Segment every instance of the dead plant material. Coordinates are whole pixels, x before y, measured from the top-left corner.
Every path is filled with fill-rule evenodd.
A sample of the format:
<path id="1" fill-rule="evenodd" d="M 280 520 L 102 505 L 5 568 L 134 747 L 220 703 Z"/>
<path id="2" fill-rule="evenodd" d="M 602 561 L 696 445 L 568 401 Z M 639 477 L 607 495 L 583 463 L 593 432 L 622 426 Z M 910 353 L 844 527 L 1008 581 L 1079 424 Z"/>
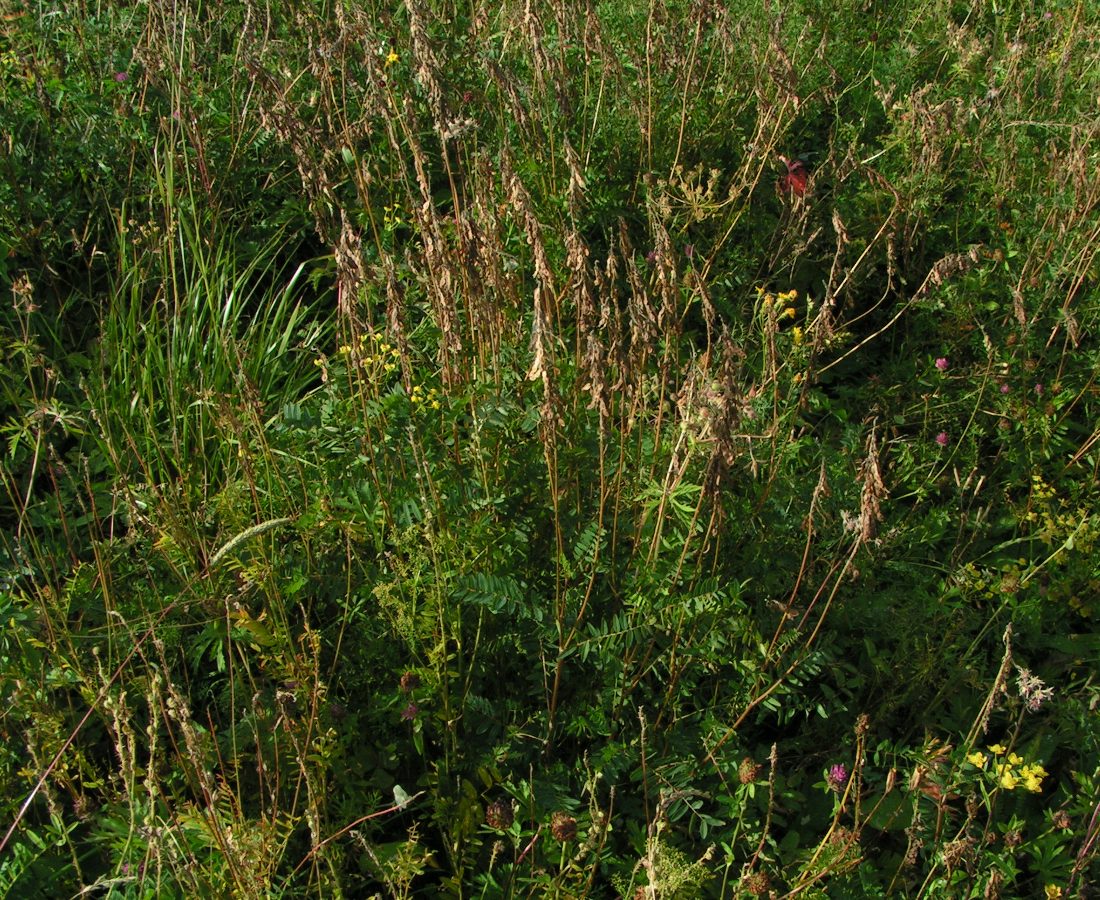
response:
<path id="1" fill-rule="evenodd" d="M 862 484 L 859 523 L 859 540 L 863 543 L 873 540 L 877 535 L 879 523 L 883 520 L 881 502 L 888 495 L 883 479 L 879 459 L 879 450 L 875 426 L 873 422 L 866 443 L 866 453 L 859 467 L 859 478 Z"/>
<path id="2" fill-rule="evenodd" d="M 914 301 L 925 299 L 929 297 L 940 287 L 945 283 L 969 271 L 980 262 L 981 245 L 972 245 L 966 252 L 948 254 L 935 263 L 913 297 Z"/>

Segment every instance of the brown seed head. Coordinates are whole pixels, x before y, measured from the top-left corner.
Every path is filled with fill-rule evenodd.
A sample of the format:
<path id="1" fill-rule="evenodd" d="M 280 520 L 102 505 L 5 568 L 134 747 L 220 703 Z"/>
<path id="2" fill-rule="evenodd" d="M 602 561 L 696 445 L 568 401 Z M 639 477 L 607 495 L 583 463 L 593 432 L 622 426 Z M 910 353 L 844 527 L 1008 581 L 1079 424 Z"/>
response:
<path id="1" fill-rule="evenodd" d="M 511 826 L 514 820 L 514 815 L 511 803 L 503 799 L 499 799 L 490 803 L 486 809 L 486 823 L 491 827 L 498 830 L 506 830 Z"/>
<path id="2" fill-rule="evenodd" d="M 575 839 L 577 832 L 577 824 L 575 819 L 567 813 L 559 811 L 552 814 L 551 825 L 551 831 L 555 839 L 563 843 Z"/>
<path id="3" fill-rule="evenodd" d="M 755 762 L 751 757 L 746 756 L 741 762 L 738 771 L 739 780 L 741 784 L 747 784 L 755 782 L 759 776 L 763 767 Z"/>

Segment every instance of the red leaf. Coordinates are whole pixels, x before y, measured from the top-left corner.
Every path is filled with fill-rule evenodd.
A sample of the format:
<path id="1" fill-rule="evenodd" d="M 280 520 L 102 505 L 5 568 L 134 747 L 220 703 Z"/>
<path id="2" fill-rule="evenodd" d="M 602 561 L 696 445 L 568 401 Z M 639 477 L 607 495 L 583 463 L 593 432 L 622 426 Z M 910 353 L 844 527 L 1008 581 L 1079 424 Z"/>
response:
<path id="1" fill-rule="evenodd" d="M 780 156 L 780 160 L 787 166 L 787 173 L 780 178 L 777 187 L 780 193 L 792 195 L 799 197 L 804 196 L 808 185 L 809 173 L 804 163 L 800 160 L 789 160 L 785 157 Z"/>

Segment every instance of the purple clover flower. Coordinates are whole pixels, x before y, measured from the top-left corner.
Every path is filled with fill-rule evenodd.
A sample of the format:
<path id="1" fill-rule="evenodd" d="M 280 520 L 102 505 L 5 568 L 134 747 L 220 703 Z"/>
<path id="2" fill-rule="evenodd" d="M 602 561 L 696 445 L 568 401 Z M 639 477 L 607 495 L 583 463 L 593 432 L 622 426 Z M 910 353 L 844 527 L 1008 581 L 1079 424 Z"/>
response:
<path id="1" fill-rule="evenodd" d="M 942 372 L 947 370 L 949 366 L 949 361 L 946 357 L 941 357 L 936 359 L 934 364 L 936 369 Z"/>
<path id="2" fill-rule="evenodd" d="M 949 435 L 945 432 L 940 432 L 935 436 L 935 441 L 939 446 L 944 447 L 949 443 Z"/>
<path id="3" fill-rule="evenodd" d="M 845 765 L 838 763 L 830 767 L 826 776 L 826 781 L 830 789 L 836 792 L 842 790 L 847 783 L 849 774 Z"/>

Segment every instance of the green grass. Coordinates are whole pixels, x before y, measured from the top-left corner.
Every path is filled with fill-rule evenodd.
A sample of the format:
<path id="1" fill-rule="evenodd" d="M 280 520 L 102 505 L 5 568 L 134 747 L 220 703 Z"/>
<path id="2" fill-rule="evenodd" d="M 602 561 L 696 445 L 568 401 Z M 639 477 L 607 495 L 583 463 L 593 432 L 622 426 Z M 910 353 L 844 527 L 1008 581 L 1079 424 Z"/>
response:
<path id="1" fill-rule="evenodd" d="M 1096 13 L 1086 4 L 701 5 L 410 3 L 18 7 L 2 19 L 0 118 L 11 145 L 0 170 L 0 277 L 11 291 L 0 342 L 4 509 L 0 511 L 1 885 L 4 895 L 144 897 L 1080 897 L 1097 881 L 1097 704 L 1098 238 Z M 801 159 L 809 182 L 785 177 Z"/>

